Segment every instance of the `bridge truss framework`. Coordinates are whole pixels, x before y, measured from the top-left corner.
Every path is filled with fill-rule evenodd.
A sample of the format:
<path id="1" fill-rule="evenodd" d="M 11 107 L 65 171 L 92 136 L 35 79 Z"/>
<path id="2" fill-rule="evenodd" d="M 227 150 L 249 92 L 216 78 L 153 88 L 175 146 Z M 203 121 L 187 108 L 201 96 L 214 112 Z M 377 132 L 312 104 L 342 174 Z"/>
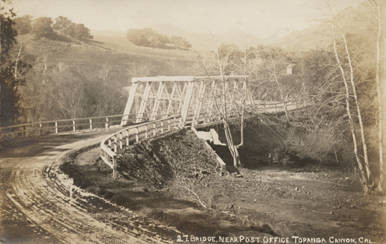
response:
<path id="1" fill-rule="evenodd" d="M 247 76 L 238 75 L 236 76 L 164 76 L 133 78 L 132 79 L 128 98 L 121 123 L 122 126 L 127 125 L 131 116 L 135 117 L 135 122 L 137 123 L 167 118 L 172 115 L 180 115 L 181 119 L 181 127 L 188 123 L 194 126 L 199 123 L 206 123 L 212 121 L 218 120 L 222 112 L 224 115 L 224 108 L 228 111 L 237 111 L 238 107 L 241 103 L 252 104 L 253 100 L 247 85 Z"/>

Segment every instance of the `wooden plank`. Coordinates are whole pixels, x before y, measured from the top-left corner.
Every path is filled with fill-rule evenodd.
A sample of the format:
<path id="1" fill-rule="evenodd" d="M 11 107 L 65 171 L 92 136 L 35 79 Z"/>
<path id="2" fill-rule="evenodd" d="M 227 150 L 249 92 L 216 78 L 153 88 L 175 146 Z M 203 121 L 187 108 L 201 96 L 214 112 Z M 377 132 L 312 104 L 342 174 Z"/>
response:
<path id="1" fill-rule="evenodd" d="M 130 88 L 129 95 L 124 111 L 121 122 L 121 126 L 127 125 L 129 117 L 129 115 L 131 112 L 133 105 L 136 93 L 136 90 L 138 85 L 137 83 L 133 83 Z"/>
<path id="2" fill-rule="evenodd" d="M 146 85 L 142 99 L 138 115 L 138 118 L 136 120 L 137 123 L 142 122 L 143 118 L 143 114 L 144 114 L 146 108 L 149 95 L 150 94 L 151 86 L 150 82 L 147 82 Z"/>
<path id="3" fill-rule="evenodd" d="M 166 115 L 167 118 L 170 114 L 173 104 L 174 101 L 179 101 L 179 99 L 176 99 L 174 98 L 176 90 L 177 90 L 177 83 L 173 83 L 173 85 L 171 93 L 168 100 L 168 105 Z"/>
<path id="4" fill-rule="evenodd" d="M 200 81 L 199 94 L 197 104 L 195 109 L 194 109 L 193 126 L 196 124 L 198 119 L 199 119 L 202 105 L 204 98 L 205 90 L 206 86 L 203 80 Z"/>
<path id="5" fill-rule="evenodd" d="M 162 82 L 160 82 L 158 88 L 156 96 L 153 107 L 150 117 L 150 120 L 155 120 L 156 118 L 157 113 L 159 108 L 160 101 L 164 88 L 164 83 Z"/>
<path id="6" fill-rule="evenodd" d="M 163 76 L 143 77 L 133 77 L 132 79 L 132 83 L 143 82 L 159 82 L 163 81 L 168 82 L 190 82 L 208 79 L 211 80 L 216 79 L 221 80 L 222 78 L 229 79 L 240 79 L 248 77 L 244 75 L 231 75 L 229 76 L 223 76 L 225 77 L 219 76 Z"/>
<path id="7" fill-rule="evenodd" d="M 186 87 L 186 91 L 183 102 L 181 110 L 181 119 L 182 117 L 181 124 L 184 125 L 187 117 L 190 104 L 193 90 L 193 82 L 189 82 Z"/>

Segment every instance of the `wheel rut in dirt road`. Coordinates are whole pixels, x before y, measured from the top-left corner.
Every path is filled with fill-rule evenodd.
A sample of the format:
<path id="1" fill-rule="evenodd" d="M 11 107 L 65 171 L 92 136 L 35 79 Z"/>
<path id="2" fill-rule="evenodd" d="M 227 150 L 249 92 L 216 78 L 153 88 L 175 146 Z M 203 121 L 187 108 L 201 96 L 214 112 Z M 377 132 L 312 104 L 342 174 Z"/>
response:
<path id="1" fill-rule="evenodd" d="M 177 231 L 137 216 L 133 212 L 113 204 L 101 198 L 86 192 L 72 185 L 72 181 L 58 169 L 59 164 L 66 158 L 80 149 L 100 142 L 108 134 L 104 133 L 60 136 L 42 138 L 21 147 L 7 149 L 0 153 L 0 202 L 1 206 L 0 213 L 1 220 L 0 225 L 0 242 L 23 243 L 167 243 L 172 242 L 171 236 L 177 236 Z"/>

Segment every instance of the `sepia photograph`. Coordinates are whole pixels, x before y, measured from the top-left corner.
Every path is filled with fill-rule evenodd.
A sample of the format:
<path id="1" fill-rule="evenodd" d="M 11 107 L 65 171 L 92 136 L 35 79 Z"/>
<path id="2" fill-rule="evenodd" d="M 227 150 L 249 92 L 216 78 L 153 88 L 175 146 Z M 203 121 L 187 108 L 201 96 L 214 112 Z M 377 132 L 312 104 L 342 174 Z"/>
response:
<path id="1" fill-rule="evenodd" d="M 386 141 L 386 0 L 0 0 L 0 244 L 137 244 L 168 243 L 343 244 L 386 244 Z"/>

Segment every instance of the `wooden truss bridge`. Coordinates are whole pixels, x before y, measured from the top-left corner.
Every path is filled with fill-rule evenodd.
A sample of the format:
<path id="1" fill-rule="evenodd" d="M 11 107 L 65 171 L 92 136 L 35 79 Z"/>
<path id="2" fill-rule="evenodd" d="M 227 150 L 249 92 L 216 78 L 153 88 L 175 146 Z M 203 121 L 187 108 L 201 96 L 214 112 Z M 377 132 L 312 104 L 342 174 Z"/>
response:
<path id="1" fill-rule="evenodd" d="M 283 112 L 285 107 L 288 111 L 305 107 L 304 104 L 298 104 L 294 102 L 285 103 L 275 102 L 254 101 L 248 89 L 247 76 L 235 75 L 233 76 L 163 76 L 132 78 L 128 99 L 123 114 L 106 116 L 47 121 L 43 121 L 5 127 L 0 127 L 0 140 L 9 140 L 17 137 L 36 136 L 51 134 L 74 133 L 84 131 L 122 127 L 122 129 L 103 140 L 100 145 L 102 160 L 114 170 L 117 155 L 125 148 L 145 140 L 150 140 L 176 132 L 184 128 L 202 127 L 221 122 L 221 117 L 225 112 L 231 116 L 237 114 L 241 105 L 252 108 L 255 113 L 276 113 Z"/>
<path id="2" fill-rule="evenodd" d="M 250 105 L 253 101 L 247 88 L 247 76 L 178 76 L 176 77 L 158 76 L 156 77 L 151 77 L 133 78 L 129 93 L 129 97 L 124 111 L 124 115 L 121 125 L 125 125 L 135 117 L 136 122 L 151 121 L 167 118 L 172 115 L 179 115 L 181 118 L 181 126 L 186 124 L 193 125 L 218 119 L 220 110 L 223 106 L 225 98 L 230 111 L 235 111 L 236 107 L 243 102 Z"/>

